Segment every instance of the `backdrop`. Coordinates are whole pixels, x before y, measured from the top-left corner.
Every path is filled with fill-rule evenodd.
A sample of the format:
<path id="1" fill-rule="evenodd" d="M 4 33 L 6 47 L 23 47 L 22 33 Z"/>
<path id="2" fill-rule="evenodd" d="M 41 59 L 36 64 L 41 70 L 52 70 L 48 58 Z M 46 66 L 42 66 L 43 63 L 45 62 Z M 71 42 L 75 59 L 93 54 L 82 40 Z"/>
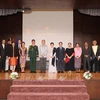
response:
<path id="1" fill-rule="evenodd" d="M 47 44 L 49 48 L 50 42 L 54 42 L 55 43 L 55 47 L 58 47 L 58 44 L 61 40 L 63 43 L 63 45 L 66 49 L 68 42 L 71 42 L 73 45 L 73 11 L 33 11 L 32 13 L 28 14 L 23 14 L 23 37 L 22 35 L 23 41 L 25 41 L 27 48 L 28 48 L 30 44 L 31 46 L 31 40 L 34 39 L 36 40 L 36 45 L 40 46 L 41 44 L 41 40 L 44 39 L 46 40 L 46 44 Z"/>

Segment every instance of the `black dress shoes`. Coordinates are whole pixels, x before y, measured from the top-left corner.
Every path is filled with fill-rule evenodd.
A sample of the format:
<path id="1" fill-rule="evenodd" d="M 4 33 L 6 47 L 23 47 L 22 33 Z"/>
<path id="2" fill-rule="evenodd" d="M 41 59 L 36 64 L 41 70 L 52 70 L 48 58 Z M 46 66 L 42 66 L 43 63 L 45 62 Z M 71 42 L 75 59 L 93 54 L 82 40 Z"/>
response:
<path id="1" fill-rule="evenodd" d="M 3 72 L 8 72 L 8 70 L 7 70 Z"/>
<path id="2" fill-rule="evenodd" d="M 33 73 L 33 71 L 30 71 L 30 73 Z"/>
<path id="3" fill-rule="evenodd" d="M 64 73 L 64 71 L 61 71 L 61 73 Z"/>
<path id="4" fill-rule="evenodd" d="M 36 73 L 36 71 L 30 71 L 30 73 Z"/>
<path id="5" fill-rule="evenodd" d="M 60 71 L 57 72 L 60 73 Z"/>
<path id="6" fill-rule="evenodd" d="M 33 71 L 33 73 L 36 73 L 36 71 Z"/>

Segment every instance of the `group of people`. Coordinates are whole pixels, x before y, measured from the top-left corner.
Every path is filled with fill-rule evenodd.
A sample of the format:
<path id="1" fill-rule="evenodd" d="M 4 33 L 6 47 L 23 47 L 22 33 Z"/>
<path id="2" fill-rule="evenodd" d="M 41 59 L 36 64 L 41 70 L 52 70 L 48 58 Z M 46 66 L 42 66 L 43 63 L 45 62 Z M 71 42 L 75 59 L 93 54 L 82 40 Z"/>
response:
<path id="1" fill-rule="evenodd" d="M 87 70 L 91 72 L 99 72 L 100 70 L 100 48 L 97 44 L 97 41 L 95 40 L 92 41 L 92 46 L 90 47 L 87 42 L 84 43 L 84 47 L 82 48 L 79 43 L 77 43 L 75 44 L 75 48 L 73 48 L 71 43 L 68 43 L 68 47 L 65 49 L 63 46 L 63 42 L 59 42 L 59 46 L 57 48 L 54 46 L 54 42 L 51 42 L 49 48 L 46 44 L 46 42 L 44 39 L 41 41 L 41 45 L 38 47 L 35 43 L 35 39 L 32 39 L 31 43 L 32 43 L 29 47 L 27 51 L 27 48 L 25 46 L 25 42 L 21 42 L 21 40 L 18 40 L 17 46 L 13 41 L 12 44 L 10 40 L 7 41 L 7 45 L 6 42 L 3 38 L 1 45 L 0 46 L 0 71 L 1 73 L 3 69 L 5 71 L 3 72 L 8 72 L 9 68 L 13 73 L 16 69 L 18 73 L 20 71 L 24 73 L 25 71 L 26 61 L 27 53 L 30 60 L 30 72 L 32 73 L 36 73 L 36 60 L 38 56 L 40 59 L 40 71 L 41 73 L 45 73 L 46 71 L 46 63 L 48 58 L 49 63 L 48 72 L 52 72 L 63 73 L 66 71 L 72 71 L 76 70 L 76 72 L 80 72 L 81 66 L 83 65 L 84 72 L 88 71 Z M 83 63 L 82 62 L 83 59 Z"/>
<path id="2" fill-rule="evenodd" d="M 4 72 L 8 72 L 9 68 L 11 72 L 14 72 L 16 69 L 18 73 L 19 72 L 21 71 L 24 72 L 25 65 L 26 61 L 26 58 L 25 53 L 27 56 L 27 48 L 25 46 L 25 42 L 21 42 L 21 40 L 18 40 L 18 44 L 16 46 L 15 42 L 12 42 L 12 44 L 9 38 L 6 45 L 6 41 L 3 39 L 1 44 L 0 47 L 0 71 L 1 73 L 3 69 Z"/>

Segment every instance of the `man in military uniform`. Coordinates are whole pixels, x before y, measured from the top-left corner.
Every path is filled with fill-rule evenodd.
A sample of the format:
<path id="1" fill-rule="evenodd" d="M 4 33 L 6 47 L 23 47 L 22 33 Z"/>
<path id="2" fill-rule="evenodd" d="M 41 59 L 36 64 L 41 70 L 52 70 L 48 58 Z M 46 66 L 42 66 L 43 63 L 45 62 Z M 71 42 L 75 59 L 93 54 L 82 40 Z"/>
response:
<path id="1" fill-rule="evenodd" d="M 32 73 L 36 73 L 36 59 L 38 55 L 38 46 L 35 45 L 35 40 L 33 38 L 31 42 L 32 42 L 32 46 L 31 44 L 28 51 L 28 57 L 30 57 L 30 72 Z"/>

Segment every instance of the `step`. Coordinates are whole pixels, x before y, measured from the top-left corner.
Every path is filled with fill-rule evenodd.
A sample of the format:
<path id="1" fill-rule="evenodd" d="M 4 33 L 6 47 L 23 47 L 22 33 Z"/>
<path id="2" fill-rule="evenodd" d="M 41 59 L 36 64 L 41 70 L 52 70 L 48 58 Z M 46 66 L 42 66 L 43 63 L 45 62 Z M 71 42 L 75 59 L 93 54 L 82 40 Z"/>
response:
<path id="1" fill-rule="evenodd" d="M 64 92 L 69 93 L 67 92 L 72 93 L 78 93 L 82 92 L 80 93 L 87 92 L 87 89 L 85 85 L 12 85 L 10 89 L 10 92 L 22 92 L 20 93 L 24 92 L 27 93 L 25 92 L 39 93 L 39 92 L 42 93 L 43 91 L 43 93 L 47 92 L 48 93 L 53 93 L 51 92 L 56 93 L 66 93 Z"/>
<path id="2" fill-rule="evenodd" d="M 82 80 L 44 80 L 40 81 L 36 80 L 14 80 L 13 83 L 15 85 L 85 85 L 84 81 Z"/>
<path id="3" fill-rule="evenodd" d="M 86 93 L 16 93 L 12 92 L 7 96 L 7 100 L 90 100 L 89 97 L 90 96 Z"/>

